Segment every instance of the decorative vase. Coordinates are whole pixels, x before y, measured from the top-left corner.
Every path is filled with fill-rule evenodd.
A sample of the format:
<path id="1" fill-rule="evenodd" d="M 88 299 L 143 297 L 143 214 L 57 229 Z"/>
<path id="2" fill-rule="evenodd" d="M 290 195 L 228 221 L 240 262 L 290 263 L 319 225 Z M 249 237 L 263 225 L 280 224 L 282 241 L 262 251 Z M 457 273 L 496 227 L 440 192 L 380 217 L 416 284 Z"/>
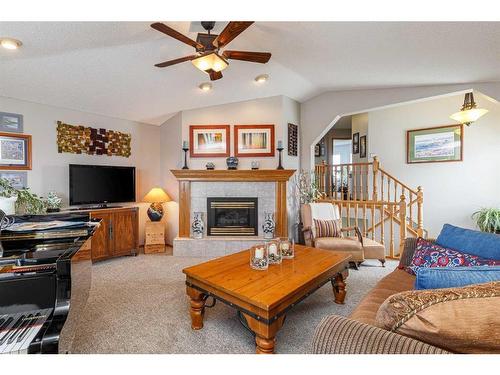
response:
<path id="1" fill-rule="evenodd" d="M 15 215 L 15 204 L 17 200 L 17 196 L 12 196 L 14 197 L 0 197 L 0 209 L 5 212 L 6 215 Z"/>
<path id="2" fill-rule="evenodd" d="M 238 165 L 238 158 L 234 157 L 228 157 L 226 160 L 226 162 L 228 170 L 236 170 Z"/>
<path id="3" fill-rule="evenodd" d="M 192 225 L 192 234 L 193 238 L 198 239 L 199 239 L 203 238 L 204 230 L 203 213 L 201 212 L 194 212 L 194 219 Z"/>
<path id="4" fill-rule="evenodd" d="M 209 170 L 214 170 L 215 168 L 215 164 L 212 162 L 208 162 L 206 165 L 206 169 Z"/>
<path id="5" fill-rule="evenodd" d="M 265 216 L 263 225 L 262 226 L 264 237 L 266 239 L 271 239 L 274 237 L 275 223 L 274 218 L 274 214 L 270 212 L 265 212 L 264 215 Z"/>
<path id="6" fill-rule="evenodd" d="M 263 244 L 259 244 L 251 247 L 250 252 L 250 268 L 257 270 L 264 270 L 268 269 L 269 262 L 268 258 L 267 247 Z"/>

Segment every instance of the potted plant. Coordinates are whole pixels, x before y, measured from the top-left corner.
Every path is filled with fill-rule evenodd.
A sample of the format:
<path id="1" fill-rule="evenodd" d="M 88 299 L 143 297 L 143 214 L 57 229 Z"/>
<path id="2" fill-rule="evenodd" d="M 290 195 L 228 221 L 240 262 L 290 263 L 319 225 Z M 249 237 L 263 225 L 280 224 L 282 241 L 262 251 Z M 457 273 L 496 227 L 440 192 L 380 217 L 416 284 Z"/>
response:
<path id="1" fill-rule="evenodd" d="M 59 212 L 62 205 L 62 200 L 61 198 L 57 196 L 56 192 L 52 191 L 50 192 L 49 192 L 46 199 L 45 200 L 46 210 L 48 213 L 55 212 Z"/>
<path id="2" fill-rule="evenodd" d="M 42 198 L 33 193 L 27 188 L 18 189 L 14 188 L 8 180 L 4 178 L 0 178 L 0 206 L 8 215 L 19 214 L 40 214 L 44 212 L 45 208 L 45 204 Z"/>
<path id="3" fill-rule="evenodd" d="M 484 208 L 472 214 L 472 217 L 481 231 L 493 233 L 500 234 L 500 209 L 494 208 Z"/>

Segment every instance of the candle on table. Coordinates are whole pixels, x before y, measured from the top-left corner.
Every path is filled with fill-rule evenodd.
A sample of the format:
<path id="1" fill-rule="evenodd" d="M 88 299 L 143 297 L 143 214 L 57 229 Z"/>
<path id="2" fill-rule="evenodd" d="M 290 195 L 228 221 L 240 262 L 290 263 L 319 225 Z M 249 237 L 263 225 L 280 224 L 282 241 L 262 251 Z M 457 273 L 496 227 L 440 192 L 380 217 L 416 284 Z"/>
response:
<path id="1" fill-rule="evenodd" d="M 264 256 L 264 249 L 262 248 L 259 248 L 255 249 L 255 258 L 258 259 L 262 259 Z"/>
<path id="2" fill-rule="evenodd" d="M 278 148 L 282 148 L 282 142 L 280 139 L 278 142 Z"/>
<path id="3" fill-rule="evenodd" d="M 183 141 L 183 148 L 188 148 L 188 142 L 187 141 Z"/>
<path id="4" fill-rule="evenodd" d="M 269 255 L 272 255 L 277 256 L 277 248 L 276 243 L 275 245 L 274 243 L 269 245 Z"/>
<path id="5" fill-rule="evenodd" d="M 289 244 L 287 242 L 283 242 L 285 243 L 282 243 L 281 247 L 283 248 L 281 249 L 287 251 L 289 248 Z"/>

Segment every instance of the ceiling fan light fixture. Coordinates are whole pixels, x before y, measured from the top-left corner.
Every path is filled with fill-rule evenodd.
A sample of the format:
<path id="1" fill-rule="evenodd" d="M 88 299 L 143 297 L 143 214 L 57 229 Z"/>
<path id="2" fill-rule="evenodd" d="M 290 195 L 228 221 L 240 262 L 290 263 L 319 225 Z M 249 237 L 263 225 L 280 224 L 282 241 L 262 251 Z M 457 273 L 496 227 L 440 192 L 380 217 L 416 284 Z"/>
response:
<path id="1" fill-rule="evenodd" d="M 205 83 L 201 83 L 198 87 L 203 91 L 210 91 L 212 88 L 213 87 L 211 83 L 209 82 L 203 82 Z"/>
<path id="2" fill-rule="evenodd" d="M 488 113 L 488 109 L 478 109 L 474 99 L 472 91 L 471 93 L 466 93 L 465 96 L 463 105 L 460 111 L 453 114 L 449 117 L 460 123 L 464 124 L 468 126 L 473 122 L 474 122 L 487 113 Z"/>
<path id="3" fill-rule="evenodd" d="M 15 50 L 21 47 L 22 46 L 22 42 L 16 39 L 8 38 L 1 38 L 0 41 L 0 45 L 5 49 L 11 50 Z"/>
<path id="4" fill-rule="evenodd" d="M 218 72 L 222 71 L 229 65 L 227 61 L 216 53 L 212 53 L 200 56 L 192 60 L 193 65 L 200 70 L 205 72 L 211 70 Z"/>
<path id="5" fill-rule="evenodd" d="M 254 80 L 258 83 L 264 83 L 268 81 L 269 77 L 269 75 L 267 74 L 262 74 L 257 76 L 256 76 Z"/>

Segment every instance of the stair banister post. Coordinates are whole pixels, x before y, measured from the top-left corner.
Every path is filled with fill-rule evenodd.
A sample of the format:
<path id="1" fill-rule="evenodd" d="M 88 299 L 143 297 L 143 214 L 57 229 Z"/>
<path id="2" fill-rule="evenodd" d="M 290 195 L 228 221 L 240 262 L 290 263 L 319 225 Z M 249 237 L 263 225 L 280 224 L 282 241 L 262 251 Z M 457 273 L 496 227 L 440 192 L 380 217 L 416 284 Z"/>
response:
<path id="1" fill-rule="evenodd" d="M 417 216 L 417 234 L 419 237 L 423 237 L 423 190 L 421 186 L 417 186 L 417 209 L 418 207 Z"/>
<path id="2" fill-rule="evenodd" d="M 403 252 L 404 248 L 405 240 L 407 236 L 407 231 L 406 210 L 406 198 L 404 194 L 402 194 L 400 198 L 399 207 L 400 230 L 400 241 L 399 246 L 400 248 L 399 253 L 399 257 Z"/>
<path id="3" fill-rule="evenodd" d="M 372 199 L 373 201 L 377 201 L 378 200 L 377 195 L 378 197 L 377 181 L 378 179 L 377 178 L 379 167 L 379 163 L 378 156 L 374 156 L 373 161 L 373 184 Z"/>

